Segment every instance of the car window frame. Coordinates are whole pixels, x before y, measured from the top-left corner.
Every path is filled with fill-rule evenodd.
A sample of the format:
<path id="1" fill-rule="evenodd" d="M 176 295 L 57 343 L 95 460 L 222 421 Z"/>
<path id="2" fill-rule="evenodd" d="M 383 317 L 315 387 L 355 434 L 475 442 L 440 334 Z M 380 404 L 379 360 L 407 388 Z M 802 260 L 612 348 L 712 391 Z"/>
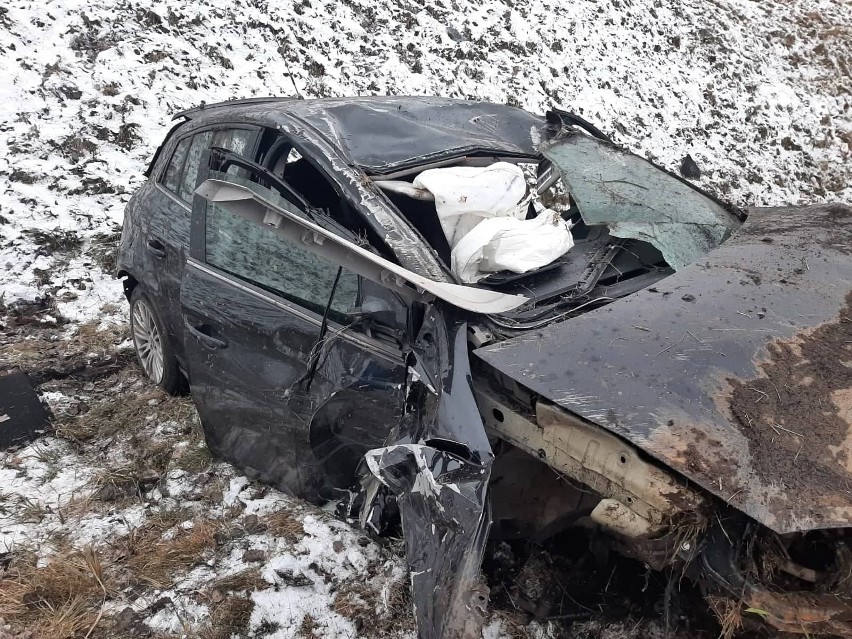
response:
<path id="1" fill-rule="evenodd" d="M 159 181 L 160 186 L 176 196 L 178 194 L 168 186 L 166 182 L 170 168 L 177 155 L 177 152 L 183 143 L 187 143 L 186 153 L 181 160 L 176 177 L 178 189 L 182 178 L 184 169 L 189 149 L 192 143 L 193 136 L 184 136 L 175 143 L 171 156 L 164 166 L 161 173 L 161 178 Z"/>
<path id="2" fill-rule="evenodd" d="M 174 135 L 170 141 L 170 146 L 163 155 L 164 160 L 160 166 L 155 169 L 153 181 L 156 187 L 176 202 L 188 209 L 192 210 L 195 197 L 192 202 L 187 202 L 181 198 L 179 194 L 167 188 L 164 181 L 167 169 L 181 141 L 207 131 L 212 131 L 214 138 L 217 131 L 235 129 L 249 130 L 254 132 L 253 138 L 245 153 L 248 156 L 253 158 L 257 152 L 263 127 L 243 122 L 233 121 L 225 121 L 221 122 L 208 123 L 183 131 L 179 131 L 179 135 Z M 182 183 L 188 153 L 183 159 L 179 182 Z M 199 175 L 201 175 L 201 167 L 199 167 Z"/>
<path id="3" fill-rule="evenodd" d="M 323 179 L 332 189 L 336 197 L 352 205 L 345 193 L 343 186 L 322 164 L 316 161 L 312 154 L 306 151 L 301 140 L 290 132 L 284 129 L 278 129 L 268 126 L 262 126 L 260 138 L 268 131 L 277 134 L 279 140 L 283 140 L 290 145 L 288 154 L 295 150 L 308 164 L 320 174 Z M 295 185 L 290 185 L 294 192 L 308 204 L 311 204 Z M 262 167 L 272 170 L 268 165 L 269 159 L 268 154 L 259 163 Z M 360 211 L 356 207 L 352 208 L 360 215 Z"/>
<path id="4" fill-rule="evenodd" d="M 205 199 L 197 195 L 192 210 L 189 254 L 187 260 L 187 265 L 205 272 L 224 282 L 296 316 L 321 326 L 323 316 L 307 307 L 299 305 L 284 296 L 231 273 L 206 261 L 206 220 L 207 208 Z M 339 338 L 396 362 L 404 361 L 403 344 L 393 345 L 386 340 L 377 338 L 368 332 L 364 326 L 356 326 L 349 330 L 342 330 L 348 327 L 330 316 L 327 323 L 337 331 Z M 411 307 L 390 290 L 386 289 L 389 297 L 400 301 L 406 308 L 406 315 L 410 315 Z M 362 295 L 362 282 L 364 278 L 356 273 L 358 280 L 358 296 L 360 301 Z M 398 327 L 406 333 L 409 328 L 407 320 L 406 325 Z M 209 172 L 209 167 L 204 167 L 205 171 Z"/>

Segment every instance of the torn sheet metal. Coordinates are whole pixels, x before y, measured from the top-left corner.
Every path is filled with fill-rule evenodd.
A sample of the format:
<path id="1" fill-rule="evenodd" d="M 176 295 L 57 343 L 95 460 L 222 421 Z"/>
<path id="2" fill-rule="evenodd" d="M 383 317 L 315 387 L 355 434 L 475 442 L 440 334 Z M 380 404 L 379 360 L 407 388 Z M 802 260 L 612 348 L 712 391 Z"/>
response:
<path id="1" fill-rule="evenodd" d="M 258 224 L 277 229 L 279 234 L 311 251 L 324 256 L 347 269 L 392 289 L 409 299 L 415 299 L 426 292 L 463 309 L 480 313 L 500 313 L 516 308 L 527 301 L 526 297 L 431 280 L 415 273 L 341 237 L 304 217 L 285 200 L 271 191 L 237 176 L 219 173 L 219 179 L 208 179 L 196 189 L 196 194 L 227 207 L 232 212 Z"/>
<path id="2" fill-rule="evenodd" d="M 517 382 L 587 420 L 613 432 L 778 533 L 852 525 L 852 499 L 847 488 L 852 476 L 852 379 L 849 373 L 852 351 L 852 209 L 838 204 L 797 208 L 755 209 L 730 240 L 698 261 L 651 287 L 575 318 L 475 351 L 475 355 Z"/>
<path id="3" fill-rule="evenodd" d="M 563 181 L 574 199 L 586 224 L 606 224 L 613 236 L 647 241 L 658 249 L 672 268 L 678 271 L 721 244 L 740 226 L 740 220 L 722 205 L 691 185 L 640 157 L 624 150 L 609 142 L 576 132 L 572 132 L 543 145 L 542 153 L 559 168 Z"/>
<path id="4" fill-rule="evenodd" d="M 467 323 L 447 320 L 433 308 L 429 312 L 412 353 L 407 386 L 406 414 L 385 447 L 369 451 L 365 456 L 370 473 L 388 492 L 395 496 L 402 522 L 419 635 L 425 639 L 457 638 L 472 639 L 481 637 L 488 591 L 480 582 L 479 570 L 491 521 L 487 503 L 487 488 L 493 460 L 493 454 L 473 395 L 467 349 Z M 378 491 L 368 481 L 362 522 L 376 520 L 381 504 L 375 497 Z"/>
<path id="5" fill-rule="evenodd" d="M 535 156 L 537 152 L 530 132 L 543 125 L 544 118 L 511 106 L 484 102 L 436 97 L 374 96 L 307 100 L 288 102 L 285 109 L 276 108 L 308 125 L 314 136 L 321 136 L 341 149 L 350 163 L 361 167 L 371 174 L 386 173 L 404 166 L 421 164 L 447 157 L 483 152 L 498 154 Z M 273 110 L 268 106 L 258 106 L 257 110 Z"/>
<path id="6" fill-rule="evenodd" d="M 423 445 L 406 444 L 392 446 L 368 452 L 365 458 L 373 475 L 396 496 L 400 511 L 420 636 L 428 638 L 459 637 L 480 638 L 487 602 L 487 590 L 479 581 L 480 565 L 490 521 L 487 511 L 483 508 L 488 470 L 477 464 L 470 464 L 450 453 Z"/>

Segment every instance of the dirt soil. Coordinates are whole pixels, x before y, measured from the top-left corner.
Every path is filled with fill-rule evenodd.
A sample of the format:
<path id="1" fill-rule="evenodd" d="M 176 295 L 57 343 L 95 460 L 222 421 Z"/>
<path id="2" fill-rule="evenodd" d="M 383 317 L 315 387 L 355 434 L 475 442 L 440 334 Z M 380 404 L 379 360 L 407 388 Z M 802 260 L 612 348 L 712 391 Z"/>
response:
<path id="1" fill-rule="evenodd" d="M 752 448 L 762 453 L 753 457 L 754 468 L 767 481 L 779 484 L 800 498 L 807 499 L 812 486 L 831 487 L 838 496 L 838 505 L 852 505 L 846 494 L 852 465 L 852 370 L 852 292 L 837 319 L 788 339 L 778 340 L 768 345 L 769 358 L 757 366 L 763 375 L 751 380 L 728 379 L 732 389 L 730 407 Z"/>

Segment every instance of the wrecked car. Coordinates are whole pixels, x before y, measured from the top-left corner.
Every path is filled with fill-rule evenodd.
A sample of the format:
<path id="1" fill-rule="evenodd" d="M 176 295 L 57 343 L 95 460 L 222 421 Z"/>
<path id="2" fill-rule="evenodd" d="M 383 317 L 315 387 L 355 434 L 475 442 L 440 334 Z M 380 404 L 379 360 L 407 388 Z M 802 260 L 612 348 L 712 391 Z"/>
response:
<path id="1" fill-rule="evenodd" d="M 841 205 L 737 210 L 673 174 L 619 147 L 582 118 L 554 109 L 543 117 L 509 106 L 438 98 L 377 97 L 311 100 L 280 98 L 239 100 L 183 111 L 150 163 L 147 182 L 127 204 L 119 257 L 139 362 L 153 382 L 173 393 L 187 380 L 211 450 L 253 475 L 312 501 L 339 501 L 341 511 L 378 535 L 402 526 L 419 634 L 428 637 L 479 637 L 489 594 L 479 568 L 488 538 L 528 536 L 543 540 L 575 525 L 597 529 L 624 555 L 691 578 L 708 594 L 734 599 L 782 631 L 852 635 L 852 495 L 848 488 L 852 466 L 852 209 Z"/>

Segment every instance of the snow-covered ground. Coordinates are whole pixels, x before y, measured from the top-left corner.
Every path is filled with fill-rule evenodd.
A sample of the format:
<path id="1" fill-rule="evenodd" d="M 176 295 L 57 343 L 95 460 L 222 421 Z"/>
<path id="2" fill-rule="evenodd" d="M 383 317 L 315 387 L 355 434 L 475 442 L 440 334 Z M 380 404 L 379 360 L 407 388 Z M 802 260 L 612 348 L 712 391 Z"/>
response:
<path id="1" fill-rule="evenodd" d="M 114 239 L 128 195 L 143 181 L 142 173 L 175 111 L 204 102 L 259 95 L 341 96 L 371 94 L 430 94 L 508 102 L 541 113 L 552 104 L 576 111 L 632 149 L 675 169 L 689 153 L 704 172 L 700 183 L 735 203 L 770 205 L 852 199 L 852 3 L 841 0 L 713 0 L 691 3 L 655 0 L 584 0 L 555 3 L 508 0 L 415 0 L 381 4 L 366 0 L 296 0 L 292 3 L 245 0 L 185 4 L 167 0 L 7 1 L 0 11 L 0 283 L 6 302 L 52 293 L 60 312 L 77 321 L 92 317 L 120 301 L 120 286 L 101 274 L 102 254 Z"/>
<path id="2" fill-rule="evenodd" d="M 0 364 L 34 369 L 63 360 L 62 343 L 75 344 L 74 327 L 85 322 L 122 323 L 126 312 L 119 283 L 109 277 L 124 207 L 176 111 L 204 102 L 263 95 L 337 96 L 375 94 L 429 94 L 507 102 L 541 113 L 553 104 L 581 114 L 629 148 L 675 170 L 688 153 L 702 170 L 701 185 L 740 206 L 852 200 L 852 3 L 841 0 L 709 0 L 691 3 L 655 0 L 579 0 L 557 3 L 509 0 L 412 0 L 381 4 L 370 0 L 210 1 L 13 0 L 0 6 L 0 306 L 41 298 L 35 336 L 13 331 L 0 339 Z M 196 636 L 225 609 L 251 612 L 242 628 L 253 637 L 359 636 L 366 619 L 386 635 L 410 636 L 410 625 L 393 630 L 380 624 L 411 619 L 398 610 L 405 567 L 398 554 L 374 544 L 328 514 L 251 483 L 225 463 L 182 463 L 202 449 L 187 399 L 181 421 L 160 414 L 164 397 L 153 397 L 128 424 L 134 434 L 171 451 L 151 484 L 138 467 L 132 481 L 145 483 L 132 495 L 103 493 L 104 486 L 121 486 L 135 455 L 122 428 L 81 442 L 64 432 L 0 457 L 0 553 L 29 553 L 44 567 L 60 552 L 101 552 L 108 578 L 98 636 L 120 636 L 143 622 L 163 636 Z M 129 367 L 88 384 L 73 379 L 40 386 L 59 424 L 85 423 L 87 411 L 151 392 Z M 121 555 L 129 540 L 156 534 L 161 543 L 199 541 L 199 555 L 164 582 L 142 588 L 126 576 L 144 574 L 133 554 Z M 254 580 L 228 590 L 220 580 L 256 567 Z M 299 533 L 290 537 L 274 532 L 282 512 L 291 514 Z M 211 547 L 207 527 L 237 531 Z M 495 620 L 487 636 L 500 637 L 503 626 Z M 71 328 L 49 328 L 68 320 Z"/>

